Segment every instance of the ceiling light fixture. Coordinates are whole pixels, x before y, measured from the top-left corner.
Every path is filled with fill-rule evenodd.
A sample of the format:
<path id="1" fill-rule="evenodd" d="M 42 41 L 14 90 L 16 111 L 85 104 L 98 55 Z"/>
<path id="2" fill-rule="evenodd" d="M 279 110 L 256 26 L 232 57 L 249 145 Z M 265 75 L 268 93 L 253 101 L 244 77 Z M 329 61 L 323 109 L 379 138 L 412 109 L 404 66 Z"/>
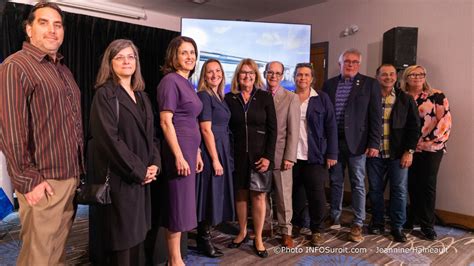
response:
<path id="1" fill-rule="evenodd" d="M 204 4 L 210 1 L 208 0 L 192 0 L 190 1 L 196 4 Z"/>
<path id="2" fill-rule="evenodd" d="M 53 2 L 60 6 L 70 7 L 75 8 L 102 13 L 119 16 L 131 18 L 136 19 L 145 19 L 146 17 L 145 10 L 142 8 L 134 7 L 126 5 L 108 2 L 103 2 L 79 0 L 50 0 L 50 2 Z"/>

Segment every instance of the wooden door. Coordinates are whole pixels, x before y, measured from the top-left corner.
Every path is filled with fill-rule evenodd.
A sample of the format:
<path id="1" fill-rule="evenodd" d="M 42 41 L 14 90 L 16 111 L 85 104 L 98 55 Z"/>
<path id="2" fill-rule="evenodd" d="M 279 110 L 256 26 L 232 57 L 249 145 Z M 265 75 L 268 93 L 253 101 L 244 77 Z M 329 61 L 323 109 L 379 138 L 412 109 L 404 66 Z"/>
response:
<path id="1" fill-rule="evenodd" d="M 315 71 L 315 80 L 314 89 L 320 90 L 323 84 L 328 78 L 328 64 L 327 66 L 328 58 L 328 42 L 323 42 L 319 43 L 315 43 L 311 45 L 310 59 L 310 63 L 312 63 Z"/>

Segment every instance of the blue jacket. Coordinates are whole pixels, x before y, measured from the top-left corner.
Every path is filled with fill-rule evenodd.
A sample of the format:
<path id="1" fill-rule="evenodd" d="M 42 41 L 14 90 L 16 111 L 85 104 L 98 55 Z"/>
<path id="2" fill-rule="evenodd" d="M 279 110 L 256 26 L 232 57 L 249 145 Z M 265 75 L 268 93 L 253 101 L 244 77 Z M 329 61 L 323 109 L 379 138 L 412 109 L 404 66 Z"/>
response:
<path id="1" fill-rule="evenodd" d="M 334 108 L 329 97 L 326 93 L 319 91 L 317 96 L 310 97 L 308 104 L 307 115 L 306 113 L 308 136 L 308 163 L 325 164 L 327 159 L 332 159 L 336 160 L 338 157 L 338 136 Z"/>
<path id="2" fill-rule="evenodd" d="M 382 119 L 381 90 L 378 81 L 369 77 L 358 73 L 354 78 L 353 84 L 345 110 L 344 125 L 345 138 L 350 152 L 355 155 L 363 154 L 367 148 L 372 148 L 379 149 L 380 141 L 383 132 L 382 123 Z M 328 94 L 333 104 L 335 103 L 335 97 L 338 84 L 341 76 L 340 75 L 327 80 L 321 89 Z"/>

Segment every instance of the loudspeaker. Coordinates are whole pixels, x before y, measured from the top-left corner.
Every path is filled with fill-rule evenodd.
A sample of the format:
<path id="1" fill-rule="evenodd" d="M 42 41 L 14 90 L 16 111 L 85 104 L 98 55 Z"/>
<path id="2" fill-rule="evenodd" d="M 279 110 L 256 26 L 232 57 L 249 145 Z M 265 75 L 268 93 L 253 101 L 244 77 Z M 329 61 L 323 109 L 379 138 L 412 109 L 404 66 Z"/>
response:
<path id="1" fill-rule="evenodd" d="M 382 63 L 392 64 L 398 69 L 403 69 L 411 65 L 416 64 L 417 48 L 417 44 L 418 28 L 412 27 L 396 27 L 386 31 L 383 35 L 383 50 Z"/>

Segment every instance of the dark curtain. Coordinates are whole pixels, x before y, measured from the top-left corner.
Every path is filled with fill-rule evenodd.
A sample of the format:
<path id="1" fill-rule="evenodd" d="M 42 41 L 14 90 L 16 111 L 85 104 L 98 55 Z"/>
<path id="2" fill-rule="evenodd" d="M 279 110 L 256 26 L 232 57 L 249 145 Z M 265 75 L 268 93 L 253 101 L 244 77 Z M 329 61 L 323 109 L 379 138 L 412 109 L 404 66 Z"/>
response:
<path id="1" fill-rule="evenodd" d="M 89 113 L 93 95 L 93 88 L 102 55 L 109 43 L 116 39 L 123 38 L 132 40 L 139 49 L 139 54 L 142 74 L 146 84 L 146 91 L 149 95 L 153 104 L 155 105 L 155 90 L 162 76 L 159 67 L 163 64 L 167 46 L 173 37 L 180 35 L 178 32 L 132 24 L 65 12 L 65 37 L 59 52 L 64 55 L 64 62 L 71 70 L 82 92 L 82 100 L 84 133 L 87 134 L 88 129 Z M 4 58 L 21 49 L 25 36 L 22 24 L 26 18 L 32 6 L 8 2 L 5 6 L 2 17 L 1 30 L 0 53 Z"/>

